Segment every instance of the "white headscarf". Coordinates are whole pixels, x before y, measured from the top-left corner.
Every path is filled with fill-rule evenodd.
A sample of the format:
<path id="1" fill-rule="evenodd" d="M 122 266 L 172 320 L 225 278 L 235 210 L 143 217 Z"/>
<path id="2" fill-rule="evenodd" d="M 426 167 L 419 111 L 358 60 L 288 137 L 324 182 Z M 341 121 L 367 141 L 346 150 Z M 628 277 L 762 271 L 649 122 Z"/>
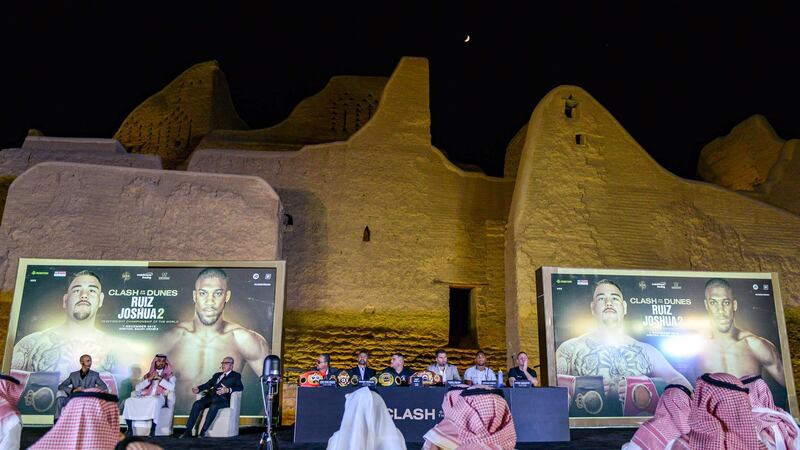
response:
<path id="1" fill-rule="evenodd" d="M 328 442 L 327 450 L 373 449 L 378 450 L 406 450 L 405 440 L 402 434 L 395 425 L 382 398 L 375 392 L 366 387 L 362 387 L 346 396 L 345 410 L 339 431 L 335 432 Z"/>

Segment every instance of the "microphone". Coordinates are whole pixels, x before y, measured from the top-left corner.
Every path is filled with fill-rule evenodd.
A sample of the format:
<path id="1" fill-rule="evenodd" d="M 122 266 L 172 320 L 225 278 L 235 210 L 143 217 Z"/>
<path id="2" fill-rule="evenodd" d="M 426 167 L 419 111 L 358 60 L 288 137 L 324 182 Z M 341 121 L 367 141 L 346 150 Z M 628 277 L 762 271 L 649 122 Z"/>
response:
<path id="1" fill-rule="evenodd" d="M 268 382 L 272 381 L 272 382 L 280 380 L 281 376 L 281 362 L 279 357 L 275 355 L 269 355 L 265 357 L 263 362 L 262 377 L 263 380 Z"/>
<path id="2" fill-rule="evenodd" d="M 273 426 L 273 407 L 275 404 L 274 398 L 277 393 L 278 385 L 281 379 L 281 362 L 279 357 L 275 355 L 267 355 L 263 362 L 261 381 L 260 385 L 264 410 L 264 422 L 265 428 L 261 436 L 259 443 L 259 450 L 278 450 L 277 440 Z M 267 392 L 264 391 L 264 384 L 267 384 Z"/>

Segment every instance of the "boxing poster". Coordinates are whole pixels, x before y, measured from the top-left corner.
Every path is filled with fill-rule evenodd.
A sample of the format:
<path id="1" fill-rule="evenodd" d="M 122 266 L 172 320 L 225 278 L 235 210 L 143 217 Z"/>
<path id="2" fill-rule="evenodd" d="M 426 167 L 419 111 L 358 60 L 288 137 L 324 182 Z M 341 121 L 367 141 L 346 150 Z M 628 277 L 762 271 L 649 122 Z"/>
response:
<path id="1" fill-rule="evenodd" d="M 241 373 L 244 386 L 240 413 L 242 417 L 263 417 L 259 380 L 264 358 L 269 354 L 280 355 L 281 346 L 284 274 L 284 261 L 206 262 L 87 261 L 20 259 L 3 365 L 4 371 L 29 377 L 18 407 L 25 416 L 51 416 L 60 381 L 79 368 L 82 354 L 91 356 L 91 370 L 97 371 L 111 392 L 118 395 L 123 406 L 125 399 L 135 394 L 135 386 L 149 370 L 156 354 L 166 354 L 175 379 L 175 415 L 188 415 L 195 397 L 191 388 L 204 383 L 221 370 L 220 364 L 225 356 L 234 358 L 233 370 Z"/>
<path id="2" fill-rule="evenodd" d="M 777 406 L 798 414 L 777 273 L 674 272 L 662 271 L 559 268 L 544 267 L 537 272 L 539 319 L 545 325 L 540 332 L 540 352 L 548 383 L 569 389 L 571 423 L 588 425 L 636 423 L 653 414 L 660 395 L 667 385 L 674 384 L 693 389 L 696 379 L 705 373 L 725 372 L 740 378 L 761 376 L 769 386 Z"/>

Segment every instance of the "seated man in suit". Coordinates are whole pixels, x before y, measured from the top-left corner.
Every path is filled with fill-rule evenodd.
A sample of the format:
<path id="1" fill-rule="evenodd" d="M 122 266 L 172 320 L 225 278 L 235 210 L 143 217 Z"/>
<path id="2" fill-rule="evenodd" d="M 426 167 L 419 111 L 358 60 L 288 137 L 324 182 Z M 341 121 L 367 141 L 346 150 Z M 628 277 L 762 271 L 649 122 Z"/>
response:
<path id="1" fill-rule="evenodd" d="M 216 373 L 204 384 L 192 388 L 192 393 L 197 394 L 203 391 L 205 395 L 200 399 L 194 402 L 189 418 L 186 425 L 186 431 L 179 437 L 182 438 L 192 437 L 192 429 L 205 408 L 209 409 L 204 423 L 201 429 L 199 436 L 204 437 L 207 431 L 220 409 L 226 408 L 230 406 L 230 401 L 231 393 L 244 390 L 241 380 L 241 374 L 233 370 L 234 358 L 227 355 L 221 363 L 221 367 L 222 371 Z"/>
<path id="2" fill-rule="evenodd" d="M 61 392 L 56 401 L 55 420 L 59 419 L 62 409 L 66 404 L 69 398 L 75 392 L 79 392 L 87 389 L 96 388 L 106 392 L 108 391 L 108 387 L 105 382 L 101 379 L 99 373 L 91 370 L 92 360 L 91 355 L 85 354 L 80 357 L 81 370 L 72 372 L 57 388 Z"/>
<path id="3" fill-rule="evenodd" d="M 338 370 L 331 367 L 331 359 L 330 354 L 323 353 L 318 356 L 316 363 L 316 369 L 324 379 L 331 379 L 335 378 Z"/>
<path id="4" fill-rule="evenodd" d="M 440 375 L 443 382 L 454 380 L 460 381 L 461 379 L 457 367 L 447 363 L 447 355 L 445 349 L 438 349 L 435 354 L 435 363 L 427 367 L 427 370 Z"/>
<path id="5" fill-rule="evenodd" d="M 368 367 L 368 359 L 369 355 L 366 350 L 363 350 L 358 353 L 358 363 L 356 367 L 352 368 L 349 372 L 350 376 L 356 376 L 358 379 L 358 381 L 365 381 L 377 375 L 374 369 Z"/>

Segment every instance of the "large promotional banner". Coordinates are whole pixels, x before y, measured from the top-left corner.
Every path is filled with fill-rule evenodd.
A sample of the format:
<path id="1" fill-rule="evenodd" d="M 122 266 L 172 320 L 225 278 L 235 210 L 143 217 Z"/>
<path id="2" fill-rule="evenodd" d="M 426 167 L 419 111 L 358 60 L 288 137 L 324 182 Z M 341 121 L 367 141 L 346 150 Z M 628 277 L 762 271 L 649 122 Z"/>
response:
<path id="1" fill-rule="evenodd" d="M 537 272 L 540 327 L 540 352 L 547 357 L 541 362 L 549 384 L 568 387 L 570 392 L 570 418 L 574 425 L 608 425 L 640 422 L 654 412 L 659 397 L 668 384 L 677 384 L 693 389 L 696 379 L 704 373 L 725 372 L 741 378 L 759 375 L 768 383 L 777 405 L 798 415 L 784 319 L 777 275 L 768 273 L 677 272 L 632 270 L 554 268 L 545 266 Z"/>
<path id="2" fill-rule="evenodd" d="M 58 384 L 72 372 L 80 369 L 79 358 L 86 353 L 92 357 L 92 367 L 122 401 L 130 396 L 135 386 L 149 370 L 155 354 L 166 354 L 176 377 L 176 415 L 188 415 L 195 397 L 190 389 L 205 382 L 219 371 L 222 359 L 228 355 L 234 358 L 234 370 L 241 373 L 244 386 L 241 416 L 263 416 L 259 382 L 264 358 L 269 354 L 280 355 L 282 330 L 283 294 L 285 266 L 283 261 L 206 262 L 87 261 L 20 259 L 3 368 L 28 380 L 19 405 L 21 413 L 32 416 L 52 416 Z"/>

